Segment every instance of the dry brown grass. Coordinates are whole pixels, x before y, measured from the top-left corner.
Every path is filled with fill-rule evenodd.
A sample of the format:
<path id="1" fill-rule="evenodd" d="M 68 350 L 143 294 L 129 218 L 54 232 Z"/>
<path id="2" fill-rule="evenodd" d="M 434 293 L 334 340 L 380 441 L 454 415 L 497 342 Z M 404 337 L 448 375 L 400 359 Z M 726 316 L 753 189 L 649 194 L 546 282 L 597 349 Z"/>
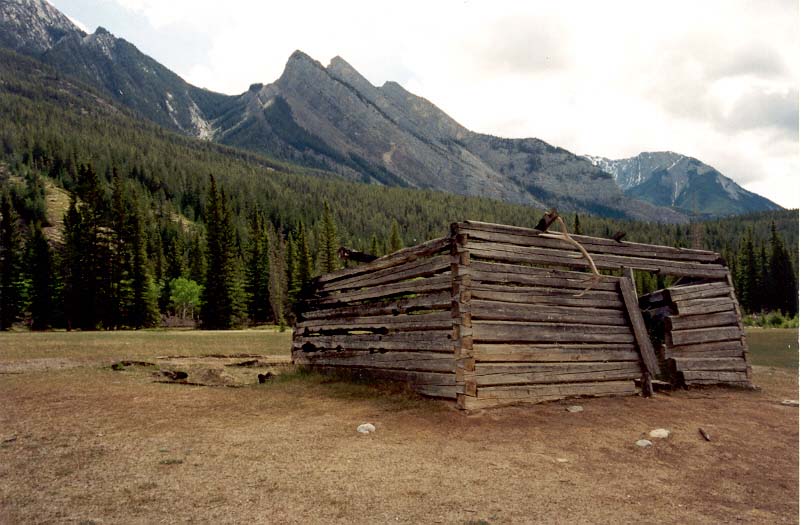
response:
<path id="1" fill-rule="evenodd" d="M 196 354 L 207 353 L 204 340 L 217 335 L 133 335 L 136 344 L 118 345 L 87 333 L 83 351 L 64 349 L 77 367 L 48 370 L 37 368 L 0 376 L 0 439 L 10 440 L 0 445 L 0 523 L 135 523 L 179 522 L 238 523 L 402 522 L 407 523 L 626 523 L 646 521 L 665 523 L 793 523 L 798 521 L 798 409 L 779 405 L 781 399 L 798 397 L 797 379 L 793 371 L 756 367 L 755 374 L 762 391 L 712 389 L 661 394 L 652 399 L 630 398 L 580 400 L 585 412 L 574 414 L 564 411 L 569 402 L 493 410 L 466 417 L 440 402 L 328 380 L 316 375 L 293 374 L 272 384 L 234 389 L 198 387 L 153 383 L 148 373 L 132 369 L 116 373 L 105 366 L 110 359 L 142 357 L 189 351 L 159 348 L 157 341 L 189 339 Z M 237 336 L 264 344 L 266 355 L 286 346 L 289 334 L 245 333 L 218 336 L 233 347 Z M 649 449 L 635 448 L 634 441 L 657 426 L 672 429 L 672 435 Z M 26 353 L 9 345 L 15 335 L 0 339 L 0 362 L 19 362 Z M 377 425 L 377 433 L 364 437 L 355 432 L 356 425 L 368 421 Z M 701 426 L 714 437 L 706 443 L 697 431 Z M 36 353 L 37 358 L 55 358 L 53 349 Z"/>

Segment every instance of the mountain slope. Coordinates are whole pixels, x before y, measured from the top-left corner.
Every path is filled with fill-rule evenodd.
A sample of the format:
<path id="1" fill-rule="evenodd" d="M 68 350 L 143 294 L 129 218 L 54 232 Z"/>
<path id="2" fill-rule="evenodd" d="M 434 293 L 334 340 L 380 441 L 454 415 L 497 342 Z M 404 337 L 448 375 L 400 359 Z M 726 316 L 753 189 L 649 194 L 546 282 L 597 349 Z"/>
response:
<path id="1" fill-rule="evenodd" d="M 613 160 L 601 157 L 587 157 L 595 165 L 611 174 L 627 195 L 650 202 L 656 205 L 674 207 L 696 215 L 713 217 L 781 209 L 778 205 L 767 199 L 744 189 L 712 167 L 694 158 L 671 152 L 646 152 L 627 159 Z"/>

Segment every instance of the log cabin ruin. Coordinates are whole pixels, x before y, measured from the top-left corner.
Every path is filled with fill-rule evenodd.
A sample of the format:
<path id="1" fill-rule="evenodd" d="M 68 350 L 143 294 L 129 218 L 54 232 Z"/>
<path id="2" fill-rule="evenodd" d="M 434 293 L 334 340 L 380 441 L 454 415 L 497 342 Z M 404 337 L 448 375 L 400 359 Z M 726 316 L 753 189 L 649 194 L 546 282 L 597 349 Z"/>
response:
<path id="1" fill-rule="evenodd" d="M 651 380 L 658 378 L 678 386 L 721 384 L 751 387 L 751 374 L 741 317 L 729 272 L 718 253 L 576 235 L 550 233 L 550 220 L 534 229 L 471 221 L 453 223 L 449 235 L 381 257 L 373 261 L 320 276 L 307 291 L 293 334 L 292 362 L 321 370 L 344 370 L 390 380 L 406 381 L 420 394 L 453 400 L 463 410 L 586 396 L 651 395 Z M 656 272 L 676 279 L 669 287 L 638 298 L 634 278 L 635 271 Z"/>

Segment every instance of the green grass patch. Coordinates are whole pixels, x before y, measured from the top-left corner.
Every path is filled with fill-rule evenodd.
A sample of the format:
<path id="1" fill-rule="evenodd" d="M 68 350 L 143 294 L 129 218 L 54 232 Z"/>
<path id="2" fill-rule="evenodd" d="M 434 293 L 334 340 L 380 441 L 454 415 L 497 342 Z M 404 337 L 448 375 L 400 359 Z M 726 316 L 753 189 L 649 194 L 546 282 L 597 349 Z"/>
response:
<path id="1" fill-rule="evenodd" d="M 799 365 L 799 332 L 797 328 L 764 328 L 748 327 L 746 331 L 751 360 L 753 365 L 769 366 L 796 369 Z"/>

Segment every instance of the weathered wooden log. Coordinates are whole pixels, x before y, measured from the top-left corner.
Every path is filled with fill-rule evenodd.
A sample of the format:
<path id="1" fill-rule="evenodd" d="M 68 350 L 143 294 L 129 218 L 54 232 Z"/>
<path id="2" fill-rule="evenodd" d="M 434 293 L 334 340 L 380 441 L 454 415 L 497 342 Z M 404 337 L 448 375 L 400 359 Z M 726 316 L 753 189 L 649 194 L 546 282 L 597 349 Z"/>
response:
<path id="1" fill-rule="evenodd" d="M 347 268 L 325 274 L 318 277 L 315 281 L 320 284 L 326 283 L 361 274 L 369 273 L 402 264 L 419 258 L 433 255 L 448 249 L 451 241 L 450 235 L 442 238 L 435 239 L 410 248 L 406 248 L 380 258 L 370 263 L 351 268 Z"/>
<path id="2" fill-rule="evenodd" d="M 584 308 L 544 305 L 521 304 L 505 302 L 480 300 L 474 297 L 471 306 L 472 320 L 497 320 L 539 322 L 548 322 L 626 326 L 627 320 L 622 311 L 609 309 Z"/>
<path id="3" fill-rule="evenodd" d="M 452 354 L 419 352 L 384 352 L 386 353 L 363 351 L 323 351 L 325 352 L 303 353 L 299 354 L 296 359 L 296 364 L 310 365 L 345 366 L 352 368 L 381 368 L 389 370 L 402 370 L 428 372 L 450 372 L 455 373 L 455 360 Z"/>
<path id="4" fill-rule="evenodd" d="M 639 257 L 661 258 L 671 260 L 684 260 L 708 263 L 718 263 L 721 259 L 720 254 L 710 251 L 689 249 L 629 242 L 619 242 L 615 240 L 581 235 L 570 235 L 579 242 L 591 253 L 598 252 Z M 554 240 L 541 238 L 538 231 L 532 229 L 487 223 L 476 221 L 465 221 L 457 225 L 458 231 L 470 234 L 474 238 L 484 240 L 529 246 L 536 242 L 545 247 L 552 247 L 563 248 L 569 245 L 563 241 L 547 242 Z M 487 234 L 496 234 L 491 237 Z"/>
<path id="5" fill-rule="evenodd" d="M 473 321 L 473 342 L 497 343 L 554 342 L 569 343 L 588 342 L 611 343 L 631 343 L 635 341 L 631 328 L 625 327 L 594 325 L 584 325 L 549 323 L 522 323 L 491 321 Z"/>
<path id="6" fill-rule="evenodd" d="M 685 316 L 716 313 L 731 311 L 735 311 L 735 303 L 730 297 L 720 297 L 722 298 L 699 299 L 675 302 L 676 313 L 680 315 Z"/>
<path id="7" fill-rule="evenodd" d="M 720 282 L 710 283 L 678 287 L 672 287 L 664 290 L 667 299 L 672 302 L 685 301 L 696 299 L 722 297 L 727 297 L 730 293 L 730 286 L 724 281 Z"/>
<path id="8" fill-rule="evenodd" d="M 629 277 L 624 277 L 619 280 L 620 291 L 624 301 L 628 315 L 641 357 L 646 368 L 651 377 L 656 377 L 659 373 L 659 364 L 657 359 L 640 310 L 638 304 L 636 292 L 633 281 Z"/>
<path id="9" fill-rule="evenodd" d="M 451 289 L 451 274 L 445 274 L 429 278 L 407 281 L 372 287 L 367 289 L 334 294 L 319 299 L 308 301 L 303 307 L 312 308 L 328 305 L 345 305 L 350 302 L 380 299 L 401 294 L 418 294 L 439 292 Z"/>
<path id="10" fill-rule="evenodd" d="M 374 261 L 380 257 L 369 253 L 354 250 L 343 246 L 338 249 L 338 257 L 342 260 L 348 260 L 360 263 L 369 263 Z"/>
<path id="11" fill-rule="evenodd" d="M 301 311 L 301 320 L 349 318 L 360 316 L 391 315 L 396 315 L 425 310 L 437 310 L 450 309 L 451 303 L 451 292 L 446 291 L 437 293 L 416 296 L 409 298 L 396 299 L 379 302 L 334 308 L 327 308 Z"/>
<path id="12" fill-rule="evenodd" d="M 706 370 L 725 371 L 738 371 L 745 372 L 748 364 L 741 357 L 729 358 L 710 358 L 706 357 L 700 358 L 689 358 L 683 357 L 681 358 L 671 358 L 672 364 L 679 371 L 687 371 L 691 370 L 696 371 Z"/>
<path id="13" fill-rule="evenodd" d="M 378 330 L 385 329 L 389 331 L 414 330 L 445 330 L 451 328 L 451 313 L 446 311 L 414 315 L 359 317 L 349 319 L 345 318 L 333 320 L 325 319 L 318 319 L 298 322 L 295 329 L 304 336 L 311 332 L 349 330 L 353 331 L 364 330 Z"/>
<path id="14" fill-rule="evenodd" d="M 429 277 L 450 269 L 450 255 L 439 255 L 431 257 L 421 258 L 389 268 L 350 278 L 322 284 L 318 289 L 318 293 L 341 291 L 349 289 L 355 289 L 386 284 L 421 277 Z"/>
<path id="15" fill-rule="evenodd" d="M 737 318 L 735 312 L 733 311 L 695 315 L 689 315 L 669 316 L 666 320 L 666 330 L 681 330 L 701 328 L 737 326 Z"/>
<path id="16" fill-rule="evenodd" d="M 465 409 L 476 409 L 520 403 L 538 403 L 572 397 L 585 396 L 598 397 L 628 395 L 635 395 L 637 391 L 634 381 L 611 381 L 592 383 L 565 383 L 549 385 L 500 386 L 478 388 L 478 397 L 466 399 Z"/>
<path id="17" fill-rule="evenodd" d="M 476 362 L 541 362 L 628 361 L 638 362 L 640 358 L 635 344 L 502 344 L 495 344 L 475 343 L 473 353 Z"/>
<path id="18" fill-rule="evenodd" d="M 722 341 L 707 343 L 690 344 L 677 346 L 672 346 L 666 349 L 666 357 L 735 357 L 742 356 L 744 349 L 739 338 L 734 340 Z"/>
<path id="19" fill-rule="evenodd" d="M 570 268 L 589 268 L 589 263 L 579 252 L 562 249 L 556 249 L 525 246 L 515 246 L 492 242 L 482 242 L 472 241 L 467 245 L 473 256 L 478 258 L 516 264 L 526 263 L 531 264 L 550 264 Z M 650 259 L 617 255 L 592 254 L 593 261 L 599 269 L 615 270 L 625 267 L 629 267 L 676 276 L 687 276 L 703 278 L 725 278 L 727 271 L 725 267 L 719 264 L 708 264 L 659 259 Z"/>
<path id="20" fill-rule="evenodd" d="M 587 363 L 517 364 L 519 365 L 484 363 L 476 366 L 474 373 L 470 377 L 474 377 L 479 389 L 483 386 L 522 384 L 544 384 L 607 381 L 640 378 L 641 370 L 639 364 L 635 362 L 619 362 L 609 363 L 591 362 Z"/>
<path id="21" fill-rule="evenodd" d="M 696 370 L 689 370 L 680 373 L 683 379 L 686 384 L 704 384 L 727 383 L 741 383 L 746 384 L 750 382 L 746 372 L 732 371 L 718 371 Z"/>
<path id="22" fill-rule="evenodd" d="M 619 294 L 610 292 L 597 292 L 589 291 L 581 297 L 575 297 L 576 291 L 554 289 L 523 287 L 514 287 L 499 285 L 478 284 L 474 283 L 471 289 L 473 299 L 519 304 L 566 306 L 604 309 L 622 311 L 624 306 Z"/>
<path id="23" fill-rule="evenodd" d="M 422 332 L 430 335 L 430 337 L 417 339 L 399 338 L 395 337 L 416 332 L 399 332 L 387 334 L 350 334 L 334 336 L 319 336 L 299 337 L 292 341 L 293 352 L 311 352 L 331 350 L 363 350 L 386 351 L 424 351 L 448 353 L 452 353 L 451 330 L 439 332 Z"/>
<path id="24" fill-rule="evenodd" d="M 674 330 L 666 334 L 666 339 L 668 346 L 675 346 L 731 340 L 740 337 L 742 333 L 739 327 L 734 326 L 732 327 L 710 328 L 683 330 Z"/>

